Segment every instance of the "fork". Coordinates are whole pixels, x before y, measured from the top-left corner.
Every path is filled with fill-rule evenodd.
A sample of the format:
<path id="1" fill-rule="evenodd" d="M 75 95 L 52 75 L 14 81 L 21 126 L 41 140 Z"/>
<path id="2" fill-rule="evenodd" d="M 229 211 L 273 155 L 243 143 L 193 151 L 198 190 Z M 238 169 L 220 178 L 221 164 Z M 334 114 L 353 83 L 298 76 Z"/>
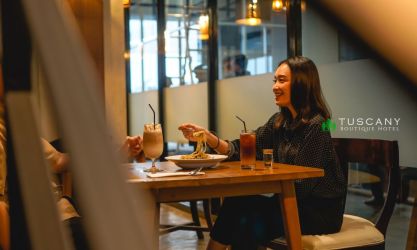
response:
<path id="1" fill-rule="evenodd" d="M 196 175 L 204 168 L 202 167 L 199 168 L 189 172 L 189 175 Z"/>

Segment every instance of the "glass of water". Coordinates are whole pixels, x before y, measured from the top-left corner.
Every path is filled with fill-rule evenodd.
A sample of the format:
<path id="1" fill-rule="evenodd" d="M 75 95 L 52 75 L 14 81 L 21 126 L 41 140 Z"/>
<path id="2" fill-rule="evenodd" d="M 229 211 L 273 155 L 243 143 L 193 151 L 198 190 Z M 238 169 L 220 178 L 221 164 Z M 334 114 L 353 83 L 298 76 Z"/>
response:
<path id="1" fill-rule="evenodd" d="M 263 149 L 263 159 L 264 165 L 267 169 L 268 168 L 272 167 L 273 159 L 273 149 Z"/>

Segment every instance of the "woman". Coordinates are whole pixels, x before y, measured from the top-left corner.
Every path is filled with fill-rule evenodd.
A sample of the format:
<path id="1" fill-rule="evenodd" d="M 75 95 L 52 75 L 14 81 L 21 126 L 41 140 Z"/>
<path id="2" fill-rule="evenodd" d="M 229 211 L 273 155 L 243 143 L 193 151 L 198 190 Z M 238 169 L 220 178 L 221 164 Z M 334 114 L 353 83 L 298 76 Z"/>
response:
<path id="1" fill-rule="evenodd" d="M 306 57 L 295 56 L 281 62 L 276 70 L 273 82 L 273 92 L 275 96 L 275 103 L 280 107 L 281 112 L 274 114 L 265 124 L 256 130 L 256 141 L 257 159 L 262 159 L 262 148 L 272 148 L 276 162 L 305 166 L 323 168 L 325 173 L 323 178 L 306 179 L 296 181 L 295 185 L 302 234 L 326 234 L 338 232 L 342 224 L 346 186 L 344 175 L 336 156 L 329 131 L 322 131 L 322 123 L 330 118 L 330 113 L 323 98 L 317 69 L 314 63 Z M 258 246 L 284 234 L 281 212 L 277 196 L 259 196 L 236 197 L 226 198 L 222 206 L 212 231 L 208 249 L 225 249 L 229 244 L 234 249 L 254 249 Z M 205 129 L 193 124 L 183 124 L 179 128 L 187 139 L 194 140 L 191 132 L 202 130 L 206 132 L 208 145 L 221 154 L 227 154 L 230 160 L 239 160 L 239 139 L 230 142 L 220 139 Z"/>

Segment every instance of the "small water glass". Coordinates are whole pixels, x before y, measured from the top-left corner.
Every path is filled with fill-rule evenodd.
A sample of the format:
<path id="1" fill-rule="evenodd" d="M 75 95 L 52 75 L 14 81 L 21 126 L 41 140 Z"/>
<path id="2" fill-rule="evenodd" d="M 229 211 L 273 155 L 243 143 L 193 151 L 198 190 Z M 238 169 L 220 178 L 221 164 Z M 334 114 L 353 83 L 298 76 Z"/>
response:
<path id="1" fill-rule="evenodd" d="M 264 165 L 267 169 L 268 168 L 272 167 L 273 159 L 273 149 L 263 149 L 263 159 Z"/>

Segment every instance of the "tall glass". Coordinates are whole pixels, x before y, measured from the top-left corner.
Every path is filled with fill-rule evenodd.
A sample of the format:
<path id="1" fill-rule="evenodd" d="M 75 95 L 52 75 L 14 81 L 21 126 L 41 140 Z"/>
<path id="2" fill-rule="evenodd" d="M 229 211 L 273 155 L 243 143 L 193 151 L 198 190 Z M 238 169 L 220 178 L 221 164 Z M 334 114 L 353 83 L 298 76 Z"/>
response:
<path id="1" fill-rule="evenodd" d="M 256 165 L 256 135 L 254 131 L 247 132 L 243 131 L 242 131 L 240 135 L 240 154 L 241 168 L 244 169 L 254 169 Z"/>
<path id="2" fill-rule="evenodd" d="M 155 124 L 151 123 L 153 124 L 145 124 L 144 126 L 143 141 L 143 147 L 144 153 L 146 157 L 152 160 L 152 167 L 143 171 L 148 172 L 157 172 L 162 171 L 155 166 L 155 162 L 161 155 L 163 151 L 163 136 L 161 126 L 160 124 Z"/>

